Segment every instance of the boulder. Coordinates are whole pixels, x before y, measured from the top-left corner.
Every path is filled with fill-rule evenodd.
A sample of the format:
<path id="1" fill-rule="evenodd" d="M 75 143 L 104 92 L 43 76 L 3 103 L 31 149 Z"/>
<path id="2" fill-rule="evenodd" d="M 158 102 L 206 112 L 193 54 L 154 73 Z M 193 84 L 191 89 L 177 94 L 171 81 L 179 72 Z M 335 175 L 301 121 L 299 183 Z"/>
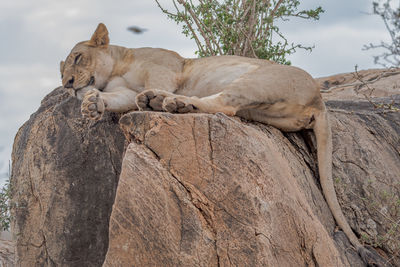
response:
<path id="1" fill-rule="evenodd" d="M 212 266 L 365 266 L 343 233 L 335 227 L 335 223 L 320 191 L 316 163 L 316 147 L 312 132 L 282 133 L 270 126 L 233 119 L 221 114 L 212 115 L 200 114 L 175 115 L 163 113 L 135 112 L 121 117 L 120 124 L 130 144 L 124 158 L 121 175 L 110 223 L 110 242 L 104 266 Z M 350 224 L 363 242 L 379 247 L 377 251 L 389 262 L 398 265 L 400 209 L 399 205 L 400 187 L 400 113 L 376 109 L 367 101 L 328 101 L 333 134 L 333 173 L 340 203 Z M 392 98 L 400 101 L 399 95 Z"/>
<path id="2" fill-rule="evenodd" d="M 11 179 L 12 195 L 12 230 L 16 244 L 16 266 L 99 266 L 103 263 L 108 244 L 108 231 L 109 219 L 120 172 L 125 139 L 118 125 L 118 117 L 108 113 L 102 121 L 95 123 L 82 118 L 80 112 L 80 102 L 75 98 L 70 97 L 64 90 L 58 88 L 46 97 L 38 110 L 19 130 L 15 138 L 12 156 L 12 175 Z"/>
<path id="3" fill-rule="evenodd" d="M 79 101 L 69 96 L 59 87 L 43 100 L 40 108 L 20 129 L 15 139 L 12 158 L 12 229 L 16 250 L 15 265 L 20 266 L 303 266 L 365 266 L 342 232 L 338 229 L 321 192 L 318 177 L 315 140 L 312 130 L 286 134 L 269 126 L 219 114 L 173 114 L 150 112 L 135 112 L 124 115 L 121 119 L 116 114 L 106 114 L 100 122 L 91 122 L 81 117 Z M 400 266 L 400 186 L 400 113 L 392 109 L 375 108 L 354 90 L 361 87 L 348 78 L 330 77 L 319 80 L 325 91 L 333 134 L 333 175 L 338 198 L 346 217 L 360 240 L 375 247 L 377 252 L 394 266 Z M 370 85 L 377 86 L 377 81 L 382 82 L 381 94 L 374 101 L 389 104 L 400 102 L 396 81 L 387 82 L 398 74 L 393 74 L 379 79 Z M 368 74 L 369 80 L 380 74 Z M 385 90 L 388 83 L 391 89 Z"/>
<path id="4" fill-rule="evenodd" d="M 390 69 L 375 69 L 363 70 L 356 72 L 339 74 L 326 77 L 317 78 L 316 80 L 320 87 L 324 100 L 365 100 L 365 95 L 371 98 L 390 97 L 390 96 L 400 94 L 400 85 L 399 81 L 400 77 L 400 68 L 392 68 Z"/>
<path id="5" fill-rule="evenodd" d="M 4 240 L 0 239 L 0 267 L 11 267 L 15 266 L 15 260 L 14 262 L 15 256 L 15 246 L 14 242 L 8 240 Z"/>
<path id="6" fill-rule="evenodd" d="M 331 121 L 333 132 L 333 177 L 339 201 L 350 225 L 358 235 L 360 240 L 377 248 L 381 254 L 388 254 L 387 258 L 397 266 L 400 266 L 400 112 L 374 108 L 368 101 L 329 101 L 327 104 L 332 114 Z M 389 98 L 378 98 L 374 100 L 383 103 L 400 102 L 400 95 L 394 95 Z M 400 107 L 397 103 L 396 108 Z"/>
<path id="7" fill-rule="evenodd" d="M 296 150 L 290 150 L 291 145 L 281 133 L 271 127 L 260 125 L 246 125 L 222 114 L 212 115 L 197 114 L 183 115 L 174 115 L 162 113 L 132 113 L 121 118 L 122 127 L 131 142 L 125 154 L 120 181 L 110 223 L 110 244 L 104 266 L 285 266 L 344 266 L 330 234 L 334 227 L 333 220 L 329 217 L 329 233 L 312 209 L 297 182 L 295 177 L 313 181 L 311 169 L 303 168 L 303 159 L 297 155 Z M 318 189 L 313 182 L 316 198 L 320 200 L 316 208 L 329 212 Z"/>

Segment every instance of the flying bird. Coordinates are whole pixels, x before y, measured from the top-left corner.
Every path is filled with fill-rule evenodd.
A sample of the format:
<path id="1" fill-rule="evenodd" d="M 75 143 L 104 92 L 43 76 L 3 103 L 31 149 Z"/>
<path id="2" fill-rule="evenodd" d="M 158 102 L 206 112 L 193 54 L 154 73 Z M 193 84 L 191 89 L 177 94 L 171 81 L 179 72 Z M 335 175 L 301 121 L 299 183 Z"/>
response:
<path id="1" fill-rule="evenodd" d="M 147 29 L 141 28 L 137 26 L 131 26 L 126 29 L 132 32 L 135 34 L 141 34 L 146 31 L 147 31 Z"/>

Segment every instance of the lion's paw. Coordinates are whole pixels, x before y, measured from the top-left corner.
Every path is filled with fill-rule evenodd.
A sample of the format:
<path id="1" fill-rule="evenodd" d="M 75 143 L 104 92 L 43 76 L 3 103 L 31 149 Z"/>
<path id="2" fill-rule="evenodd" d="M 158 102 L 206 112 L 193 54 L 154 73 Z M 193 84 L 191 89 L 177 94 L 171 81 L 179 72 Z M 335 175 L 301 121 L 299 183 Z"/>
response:
<path id="1" fill-rule="evenodd" d="M 96 89 L 93 89 L 89 91 L 84 95 L 81 107 L 81 111 L 83 116 L 89 118 L 93 120 L 97 120 L 101 119 L 101 118 L 104 113 L 105 109 L 105 105 L 103 100 L 100 95 L 100 91 Z"/>
<path id="2" fill-rule="evenodd" d="M 159 111 L 163 111 L 163 107 L 162 107 L 164 99 L 169 96 L 171 96 L 174 94 L 165 91 L 159 90 L 146 90 L 136 96 L 136 103 L 139 109 L 139 110 L 146 111 L 152 111 L 150 110 Z"/>
<path id="3" fill-rule="evenodd" d="M 191 103 L 190 102 L 190 98 L 189 98 L 185 96 L 175 96 L 173 97 L 168 97 L 164 99 L 163 104 L 163 110 L 164 110 L 171 113 L 189 113 L 193 112 L 198 109 Z"/>

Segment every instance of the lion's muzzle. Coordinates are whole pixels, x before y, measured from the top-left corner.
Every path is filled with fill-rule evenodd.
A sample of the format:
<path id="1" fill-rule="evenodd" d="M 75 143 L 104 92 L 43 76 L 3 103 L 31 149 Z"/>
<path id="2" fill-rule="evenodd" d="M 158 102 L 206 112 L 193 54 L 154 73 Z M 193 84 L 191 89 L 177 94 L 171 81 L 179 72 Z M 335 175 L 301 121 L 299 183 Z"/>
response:
<path id="1" fill-rule="evenodd" d="M 73 88 L 74 79 L 73 75 L 63 86 L 65 88 Z"/>
<path id="2" fill-rule="evenodd" d="M 91 86 L 89 85 L 94 85 L 95 81 L 95 80 L 94 76 L 91 76 L 90 80 L 88 85 Z"/>

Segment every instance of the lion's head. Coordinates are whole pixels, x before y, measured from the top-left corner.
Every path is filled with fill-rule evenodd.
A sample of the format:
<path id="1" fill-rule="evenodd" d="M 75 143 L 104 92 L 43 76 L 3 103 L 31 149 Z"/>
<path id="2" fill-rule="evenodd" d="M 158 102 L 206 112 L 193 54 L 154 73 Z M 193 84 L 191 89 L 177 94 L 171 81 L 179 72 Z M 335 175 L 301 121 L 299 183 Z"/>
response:
<path id="1" fill-rule="evenodd" d="M 67 89 L 71 94 L 81 99 L 86 92 L 92 88 L 102 89 L 106 86 L 106 82 L 111 74 L 113 66 L 113 61 L 110 55 L 109 48 L 109 43 L 108 30 L 104 24 L 100 23 L 89 41 L 84 41 L 77 44 L 72 50 L 65 61 L 61 61 L 60 66 L 63 87 Z"/>

